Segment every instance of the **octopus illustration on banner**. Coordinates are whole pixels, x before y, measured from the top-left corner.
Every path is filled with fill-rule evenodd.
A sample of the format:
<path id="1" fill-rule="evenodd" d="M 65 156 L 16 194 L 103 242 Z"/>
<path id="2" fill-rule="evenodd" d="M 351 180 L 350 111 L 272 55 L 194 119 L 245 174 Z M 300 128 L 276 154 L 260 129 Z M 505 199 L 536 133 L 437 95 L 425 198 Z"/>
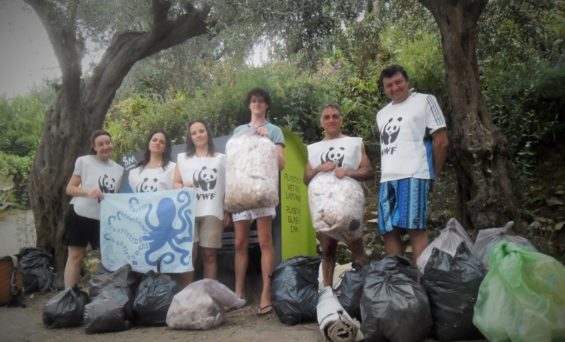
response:
<path id="1" fill-rule="evenodd" d="M 106 195 L 101 204 L 101 254 L 102 264 L 111 271 L 115 270 L 125 264 L 130 264 L 133 270 L 140 272 L 145 272 L 152 270 L 169 273 L 180 273 L 192 270 L 192 250 L 194 226 L 194 191 L 190 189 L 175 190 L 143 193 L 121 194 Z"/>

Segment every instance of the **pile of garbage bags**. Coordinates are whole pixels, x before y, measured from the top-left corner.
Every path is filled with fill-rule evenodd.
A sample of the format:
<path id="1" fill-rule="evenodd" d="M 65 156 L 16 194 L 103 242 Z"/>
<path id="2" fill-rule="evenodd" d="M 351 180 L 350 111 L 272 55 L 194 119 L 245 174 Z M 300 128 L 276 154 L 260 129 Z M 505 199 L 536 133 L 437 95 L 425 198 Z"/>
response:
<path id="1" fill-rule="evenodd" d="M 562 290 L 565 279 L 565 266 L 553 258 L 538 252 L 527 239 L 511 232 L 512 222 L 498 228 L 491 228 L 480 231 L 474 244 L 460 223 L 452 218 L 440 233 L 421 254 L 414 267 L 407 259 L 397 256 L 376 260 L 362 267 L 357 265 L 344 273 L 335 295 L 330 287 L 320 290 L 317 301 L 312 289 L 318 286 L 317 265 L 314 258 L 298 257 L 287 260 L 273 274 L 272 292 L 273 304 L 282 323 L 292 324 L 317 320 L 327 341 L 420 341 L 432 337 L 442 341 L 473 340 L 551 341 L 565 339 L 565 294 Z M 317 317 L 313 317 L 311 308 L 316 303 Z M 357 319 L 362 321 L 355 337 Z M 300 274 L 309 275 L 303 279 Z"/>
<path id="2" fill-rule="evenodd" d="M 150 326 L 168 326 L 177 329 L 208 329 L 217 327 L 225 321 L 224 308 L 244 306 L 245 302 L 238 297 L 229 289 L 217 281 L 208 279 L 195 282 L 183 289 L 171 275 L 156 273 L 152 271 L 142 275 L 131 270 L 130 265 L 125 265 L 114 272 L 107 272 L 102 269 L 89 281 L 89 294 L 83 291 L 77 286 L 61 291 L 47 302 L 43 311 L 43 323 L 50 328 L 59 328 L 83 326 L 87 334 L 112 332 L 126 330 L 135 325 Z"/>

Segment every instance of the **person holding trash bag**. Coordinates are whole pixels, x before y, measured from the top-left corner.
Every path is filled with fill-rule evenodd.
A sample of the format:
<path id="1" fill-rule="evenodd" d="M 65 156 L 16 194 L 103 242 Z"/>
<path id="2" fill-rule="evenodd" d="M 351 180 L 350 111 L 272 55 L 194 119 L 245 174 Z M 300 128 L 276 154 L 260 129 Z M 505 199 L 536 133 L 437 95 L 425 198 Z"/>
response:
<path id="1" fill-rule="evenodd" d="M 65 233 L 65 244 L 68 248 L 68 256 L 64 272 L 64 282 L 65 288 L 70 288 L 79 282 L 82 262 L 85 255 L 86 248 L 89 243 L 94 250 L 100 247 L 100 202 L 105 193 L 115 193 L 119 189 L 124 171 L 123 167 L 110 159 L 112 151 L 112 142 L 110 134 L 103 130 L 96 130 L 90 136 L 91 154 L 77 158 L 74 170 L 66 188 L 66 193 L 73 197 L 64 219 Z"/>
<path id="2" fill-rule="evenodd" d="M 401 230 L 408 232 L 412 249 L 412 256 L 415 264 L 418 257 L 429 243 L 428 234 L 425 230 L 428 194 L 433 188 L 433 183 L 441 171 L 447 154 L 448 140 L 445 119 L 434 95 L 418 93 L 410 89 L 406 71 L 399 65 L 391 65 L 381 71 L 380 81 L 385 93 L 392 100 L 376 114 L 376 121 L 380 132 L 381 174 L 378 203 L 379 232 L 383 236 L 386 254 L 390 256 L 402 254 Z"/>
<path id="3" fill-rule="evenodd" d="M 272 236 L 272 219 L 276 216 L 275 206 L 238 211 L 232 214 L 235 236 L 235 255 L 234 259 L 235 271 L 235 293 L 241 298 L 245 298 L 245 279 L 249 258 L 248 252 L 250 227 L 253 221 L 256 221 L 259 244 L 261 253 L 262 287 L 260 298 L 260 304 L 256 314 L 263 315 L 272 312 L 270 289 L 270 277 L 275 265 L 275 254 Z M 250 111 L 251 117 L 249 123 L 237 126 L 232 135 L 247 134 L 251 131 L 255 134 L 270 139 L 276 146 L 276 155 L 279 171 L 283 169 L 285 164 L 284 155 L 284 138 L 281 128 L 267 121 L 266 114 L 271 105 L 271 98 L 269 93 L 261 88 L 254 88 L 247 93 L 245 104 Z M 240 156 L 246 159 L 254 156 Z"/>
<path id="4" fill-rule="evenodd" d="M 186 151 L 177 155 L 177 165 L 174 177 L 174 188 L 188 187 L 193 188 L 197 194 L 193 254 L 193 263 L 195 263 L 199 253 L 199 247 L 202 247 L 203 278 L 216 279 L 217 275 L 217 249 L 222 247 L 222 236 L 224 229 L 230 222 L 230 216 L 225 212 L 223 203 L 225 190 L 225 155 L 215 151 L 213 137 L 207 124 L 201 120 L 193 120 L 187 126 Z M 185 286 L 192 282 L 193 272 L 189 272 L 183 280 Z"/>
<path id="5" fill-rule="evenodd" d="M 173 189 L 173 179 L 175 168 L 175 163 L 171 161 L 171 156 L 172 144 L 166 133 L 162 130 L 156 130 L 150 134 L 145 146 L 144 159 L 138 163 L 137 167 L 133 169 L 129 172 L 128 179 L 129 184 L 133 192 L 153 192 Z"/>
<path id="6" fill-rule="evenodd" d="M 345 136 L 340 130 L 343 122 L 340 107 L 334 104 L 328 104 L 321 109 L 320 124 L 324 131 L 324 138 L 319 142 L 307 146 L 308 152 L 308 162 L 306 166 L 304 177 L 304 184 L 312 186 L 311 182 L 317 174 L 334 173 L 338 179 L 345 179 L 349 177 L 356 181 L 364 181 L 372 179 L 374 175 L 374 171 L 367 155 L 361 138 Z M 338 242 L 335 238 L 325 233 L 317 232 L 322 251 L 322 269 L 324 286 L 331 286 L 334 272 Z M 356 263 L 364 265 L 369 261 L 364 249 L 362 238 L 358 234 L 354 241 L 345 241 L 352 253 Z M 352 203 L 358 205 L 364 206 L 364 203 Z"/>

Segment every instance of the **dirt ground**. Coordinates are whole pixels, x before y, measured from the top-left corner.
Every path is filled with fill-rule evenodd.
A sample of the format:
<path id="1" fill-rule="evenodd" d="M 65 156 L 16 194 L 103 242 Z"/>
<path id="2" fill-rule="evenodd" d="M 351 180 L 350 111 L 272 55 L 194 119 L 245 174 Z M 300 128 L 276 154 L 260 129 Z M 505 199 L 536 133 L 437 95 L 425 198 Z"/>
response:
<path id="1" fill-rule="evenodd" d="M 94 341 L 107 342 L 118 341 L 122 342 L 133 341 L 137 342 L 148 341 L 246 341 L 276 342 L 323 341 L 317 324 L 313 323 L 290 326 L 281 323 L 275 313 L 260 317 L 255 317 L 255 306 L 249 305 L 239 310 L 231 311 L 226 314 L 227 322 L 217 329 L 202 331 L 173 330 L 166 327 L 135 327 L 127 331 L 88 335 L 84 332 L 84 328 L 49 329 L 44 326 L 42 320 L 43 306 L 54 293 L 36 294 L 31 298 L 27 297 L 24 301 L 25 307 L 0 307 L 0 341 L 21 342 L 82 341 Z"/>
<path id="2" fill-rule="evenodd" d="M 216 329 L 204 331 L 187 331 L 173 330 L 166 327 L 135 327 L 126 331 L 91 335 L 87 335 L 82 327 L 62 329 L 47 329 L 42 322 L 42 314 L 44 305 L 56 292 L 42 294 L 37 293 L 24 297 L 23 303 L 26 307 L 0 307 L 0 341 L 12 342 L 91 341 L 111 342 L 116 341 L 133 341 L 137 342 L 150 341 L 246 341 L 276 342 L 323 341 L 318 325 L 313 323 L 290 326 L 281 323 L 275 313 L 259 317 L 255 316 L 256 306 L 253 302 L 240 309 L 226 313 L 226 321 L 223 325 Z M 35 246 L 35 234 L 33 226 L 33 218 L 30 211 L 10 211 L 9 214 L 4 213 L 0 219 L 0 255 L 16 254 L 23 247 Z M 252 285 L 248 290 L 255 290 Z"/>

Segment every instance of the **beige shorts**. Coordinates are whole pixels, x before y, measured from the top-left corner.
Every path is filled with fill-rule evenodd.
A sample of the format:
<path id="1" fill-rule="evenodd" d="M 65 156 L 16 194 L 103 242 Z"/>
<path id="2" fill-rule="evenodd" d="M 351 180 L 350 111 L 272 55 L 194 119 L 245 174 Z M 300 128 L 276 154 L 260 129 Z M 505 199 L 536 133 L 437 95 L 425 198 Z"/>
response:
<path id="1" fill-rule="evenodd" d="M 257 218 L 265 217 L 270 216 L 273 220 L 276 216 L 276 212 L 275 208 L 255 208 L 257 209 L 252 209 L 234 213 L 232 215 L 232 219 L 234 222 L 248 220 L 252 222 Z"/>
<path id="2" fill-rule="evenodd" d="M 222 248 L 222 236 L 224 228 L 223 221 L 215 216 L 203 216 L 201 217 L 196 217 L 195 220 L 194 239 L 194 243 L 198 243 L 200 247 L 213 248 Z"/>

